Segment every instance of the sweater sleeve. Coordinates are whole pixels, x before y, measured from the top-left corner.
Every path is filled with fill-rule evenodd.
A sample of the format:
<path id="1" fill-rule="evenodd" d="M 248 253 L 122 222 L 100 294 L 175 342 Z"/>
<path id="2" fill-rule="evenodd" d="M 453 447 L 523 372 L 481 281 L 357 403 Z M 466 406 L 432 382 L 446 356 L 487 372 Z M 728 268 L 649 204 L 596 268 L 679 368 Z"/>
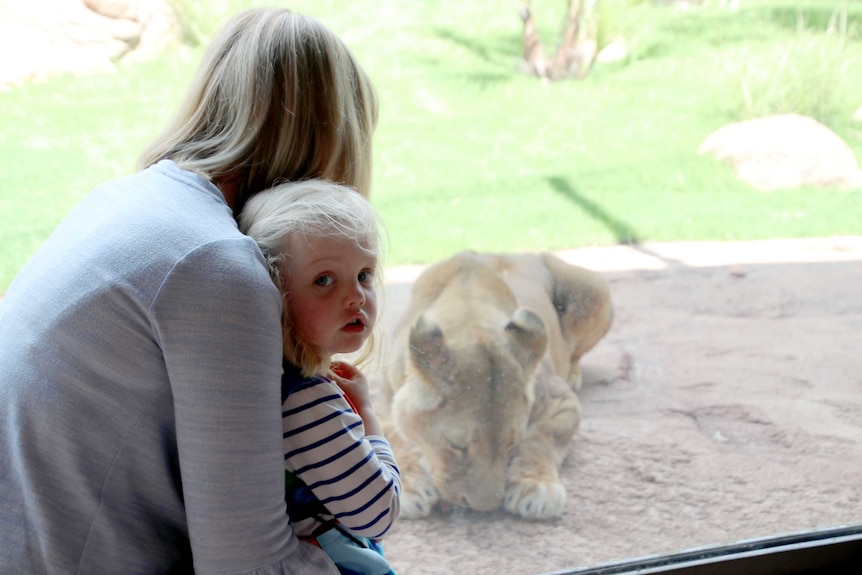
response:
<path id="1" fill-rule="evenodd" d="M 382 537 L 396 521 L 400 510 L 401 477 L 389 443 L 383 436 L 365 436 L 361 418 L 352 410 L 336 384 L 327 381 L 292 393 L 286 400 L 283 413 L 285 466 L 302 480 L 333 516 L 345 527 L 357 535 L 373 538 Z"/>
<path id="2" fill-rule="evenodd" d="M 304 553 L 289 526 L 284 500 L 283 455 L 280 439 L 281 300 L 252 241 L 244 237 L 214 242 L 194 250 L 176 264 L 163 283 L 151 307 L 157 341 L 164 355 L 175 406 L 177 441 L 183 494 L 196 573 L 232 574 L 249 573 L 307 573 L 310 566 L 295 555 Z"/>

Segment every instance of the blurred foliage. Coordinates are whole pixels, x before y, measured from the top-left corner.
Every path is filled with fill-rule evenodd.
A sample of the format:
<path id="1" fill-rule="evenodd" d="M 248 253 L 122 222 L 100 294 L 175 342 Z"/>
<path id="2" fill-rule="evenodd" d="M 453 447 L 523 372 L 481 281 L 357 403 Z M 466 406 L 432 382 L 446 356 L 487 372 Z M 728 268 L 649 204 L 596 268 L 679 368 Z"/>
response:
<path id="1" fill-rule="evenodd" d="M 821 118 L 862 158 L 862 125 L 851 116 L 862 103 L 862 0 L 741 0 L 739 12 L 718 9 L 717 3 L 686 10 L 664 3 L 600 0 L 604 39 L 623 38 L 628 53 L 621 61 L 597 64 L 585 80 L 544 83 L 522 72 L 520 3 L 495 0 L 296 0 L 280 4 L 321 19 L 344 39 L 373 77 L 381 102 L 380 124 L 375 137 L 373 200 L 387 223 L 391 248 L 387 264 L 428 263 L 465 249 L 500 251 L 559 249 L 633 241 L 744 240 L 841 234 L 862 235 L 862 190 L 795 189 L 762 194 L 737 180 L 728 166 L 696 153 L 705 136 L 726 123 L 754 115 L 795 111 Z M 152 61 L 122 66 L 115 75 L 59 77 L 0 93 L 0 292 L 75 202 L 100 182 L 132 172 L 138 154 L 168 120 L 192 75 L 208 37 L 232 12 L 264 2 L 175 0 L 183 12 L 188 43 Z M 535 0 L 536 16 L 549 42 L 557 42 L 566 5 L 564 0 Z"/>

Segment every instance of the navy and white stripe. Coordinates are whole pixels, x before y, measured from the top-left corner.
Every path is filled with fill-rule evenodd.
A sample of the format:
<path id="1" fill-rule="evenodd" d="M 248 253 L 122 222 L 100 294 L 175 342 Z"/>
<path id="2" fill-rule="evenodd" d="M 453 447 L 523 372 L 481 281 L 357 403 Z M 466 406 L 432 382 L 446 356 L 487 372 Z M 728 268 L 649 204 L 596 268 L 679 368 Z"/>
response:
<path id="1" fill-rule="evenodd" d="M 313 385 L 302 387 L 291 393 L 283 403 L 283 431 L 285 459 L 285 468 L 301 479 L 339 522 L 356 535 L 373 538 L 381 537 L 395 521 L 399 513 L 399 501 L 401 478 L 389 442 L 382 436 L 366 436 L 361 418 L 354 412 L 336 384 L 326 378 L 317 378 Z"/>

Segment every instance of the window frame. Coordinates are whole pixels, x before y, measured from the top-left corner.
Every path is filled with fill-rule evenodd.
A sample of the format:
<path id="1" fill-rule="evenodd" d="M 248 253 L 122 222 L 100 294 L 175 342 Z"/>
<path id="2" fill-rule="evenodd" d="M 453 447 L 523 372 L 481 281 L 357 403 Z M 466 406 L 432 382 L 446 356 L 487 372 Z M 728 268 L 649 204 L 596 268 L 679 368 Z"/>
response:
<path id="1" fill-rule="evenodd" d="M 679 575 L 723 575 L 729 573 L 736 575 L 788 575 L 818 573 L 841 574 L 858 573 L 862 564 L 862 523 L 740 541 L 732 544 L 699 548 L 674 553 L 657 555 L 583 568 L 553 572 L 545 575 L 643 575 L 656 573 Z"/>

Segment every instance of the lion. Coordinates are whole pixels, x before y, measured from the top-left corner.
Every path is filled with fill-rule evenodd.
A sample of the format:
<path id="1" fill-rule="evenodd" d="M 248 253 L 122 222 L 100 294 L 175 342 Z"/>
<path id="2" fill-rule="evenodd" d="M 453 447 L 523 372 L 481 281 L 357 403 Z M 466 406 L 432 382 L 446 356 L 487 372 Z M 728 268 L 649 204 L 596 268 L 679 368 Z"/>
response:
<path id="1" fill-rule="evenodd" d="M 580 421 L 580 406 L 576 393 L 581 383 L 580 359 L 603 338 L 611 327 L 613 311 L 608 284 L 598 273 L 566 263 L 550 253 L 501 255 L 467 251 L 427 268 L 414 283 L 408 308 L 393 333 L 393 353 L 384 373 L 382 389 L 383 413 L 403 478 L 401 516 L 412 519 L 426 517 L 437 507 L 463 507 L 482 512 L 502 509 L 526 519 L 548 519 L 562 515 L 566 494 L 558 475 Z"/>

